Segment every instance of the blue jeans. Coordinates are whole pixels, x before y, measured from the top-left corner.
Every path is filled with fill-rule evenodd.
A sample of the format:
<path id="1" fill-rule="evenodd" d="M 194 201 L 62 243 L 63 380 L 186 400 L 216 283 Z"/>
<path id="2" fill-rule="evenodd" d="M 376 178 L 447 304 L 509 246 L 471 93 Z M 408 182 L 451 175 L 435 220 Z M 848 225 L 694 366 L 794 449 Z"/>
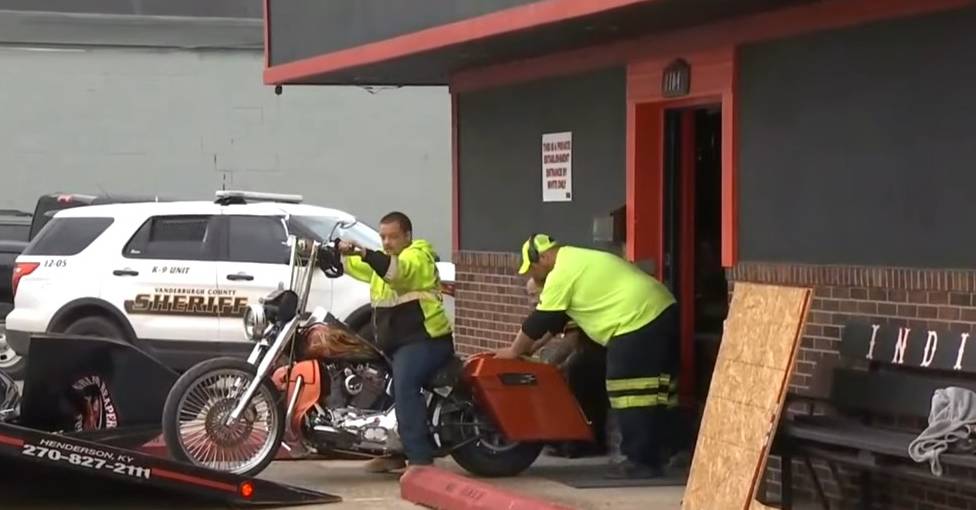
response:
<path id="1" fill-rule="evenodd" d="M 453 340 L 447 339 L 426 339 L 410 343 L 399 348 L 393 354 L 393 371 L 395 408 L 399 432 L 407 460 L 413 464 L 430 464 L 433 460 L 433 447 L 430 440 L 427 419 L 426 403 L 421 393 L 423 385 L 430 380 L 439 369 L 447 363 L 454 354 Z"/>

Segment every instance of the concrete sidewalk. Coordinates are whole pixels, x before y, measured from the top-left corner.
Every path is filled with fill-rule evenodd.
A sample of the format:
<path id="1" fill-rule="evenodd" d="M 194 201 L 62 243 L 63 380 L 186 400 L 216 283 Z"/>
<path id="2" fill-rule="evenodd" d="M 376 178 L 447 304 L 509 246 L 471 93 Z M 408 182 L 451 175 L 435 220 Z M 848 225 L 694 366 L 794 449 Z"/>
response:
<path id="1" fill-rule="evenodd" d="M 203 504 L 185 498 L 132 486 L 106 482 L 96 479 L 83 480 L 25 474 L 22 478 L 7 472 L 0 476 L 0 506 L 4 509 L 31 509 L 60 510 L 98 508 L 207 510 L 232 507 L 225 505 Z M 543 456 L 536 465 L 520 477 L 487 481 L 508 490 L 582 510 L 612 509 L 625 510 L 678 510 L 684 486 L 584 489 L 578 489 L 546 478 L 577 469 L 597 469 L 607 459 L 589 459 L 569 460 Z M 397 474 L 367 474 L 362 470 L 363 461 L 335 461 L 296 460 L 275 462 L 262 474 L 262 478 L 342 496 L 344 502 L 334 504 L 291 507 L 323 510 L 364 509 L 417 509 L 421 507 L 401 499 Z M 437 467 L 466 476 L 466 472 L 448 460 L 438 460 Z"/>
<path id="2" fill-rule="evenodd" d="M 621 510 L 678 510 L 685 486 L 655 487 L 631 487 L 579 489 L 548 478 L 575 468 L 605 464 L 607 459 L 585 459 L 571 460 L 541 456 L 536 464 L 520 477 L 490 480 L 482 480 L 525 495 L 551 501 L 582 510 L 616 509 Z M 379 475 L 363 473 L 361 461 L 284 461 L 273 464 L 263 476 L 276 481 L 314 488 L 344 497 L 343 503 L 308 507 L 326 509 L 417 509 L 414 504 L 401 500 L 397 475 Z M 449 460 L 438 460 L 437 467 L 465 476 L 469 474 Z"/>

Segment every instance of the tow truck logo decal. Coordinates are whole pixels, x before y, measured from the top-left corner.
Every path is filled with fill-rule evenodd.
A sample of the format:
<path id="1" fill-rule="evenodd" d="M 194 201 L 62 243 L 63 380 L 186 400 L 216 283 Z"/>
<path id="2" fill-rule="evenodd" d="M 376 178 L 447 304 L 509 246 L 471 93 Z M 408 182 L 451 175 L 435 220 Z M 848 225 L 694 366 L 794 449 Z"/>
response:
<path id="1" fill-rule="evenodd" d="M 134 299 L 125 301 L 124 306 L 127 313 L 132 314 L 173 315 L 185 315 L 201 317 L 243 317 L 248 305 L 248 298 L 236 296 L 236 290 L 204 289 L 181 289 L 157 288 L 151 293 L 143 293 L 136 295 Z"/>
<path id="2" fill-rule="evenodd" d="M 75 431 L 98 430 L 116 428 L 119 421 L 114 402 L 109 391 L 108 386 L 102 378 L 96 375 L 90 375 L 77 380 L 72 386 L 75 393 L 75 399 L 79 406 L 79 411 L 75 417 Z"/>

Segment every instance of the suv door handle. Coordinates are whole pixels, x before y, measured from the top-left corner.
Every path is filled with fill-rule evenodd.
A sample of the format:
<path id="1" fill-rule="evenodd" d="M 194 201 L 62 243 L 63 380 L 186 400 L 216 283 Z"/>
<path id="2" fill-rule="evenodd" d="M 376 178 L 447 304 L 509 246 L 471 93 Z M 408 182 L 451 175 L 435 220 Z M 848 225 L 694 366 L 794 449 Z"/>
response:
<path id="1" fill-rule="evenodd" d="M 229 274 L 225 277 L 229 280 L 234 281 L 244 280 L 247 281 L 251 281 L 255 278 L 253 276 L 243 273 L 238 273 L 236 274 Z"/>
<path id="2" fill-rule="evenodd" d="M 118 270 L 118 269 L 113 271 L 114 276 L 138 276 L 139 272 L 134 270 L 128 269 Z"/>

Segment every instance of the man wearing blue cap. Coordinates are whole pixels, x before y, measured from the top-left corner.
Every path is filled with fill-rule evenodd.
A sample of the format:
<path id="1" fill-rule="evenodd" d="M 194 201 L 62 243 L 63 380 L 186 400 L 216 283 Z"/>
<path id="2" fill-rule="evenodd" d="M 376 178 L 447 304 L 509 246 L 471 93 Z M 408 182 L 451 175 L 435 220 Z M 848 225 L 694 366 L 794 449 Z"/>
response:
<path id="1" fill-rule="evenodd" d="M 624 259 L 604 251 L 557 244 L 548 234 L 534 234 L 523 245 L 520 273 L 544 284 L 536 308 L 525 320 L 512 345 L 495 353 L 498 358 L 515 358 L 530 351 L 534 342 L 546 334 L 559 332 L 570 319 L 591 339 L 607 348 L 606 387 L 612 411 L 616 416 L 622 437 L 621 450 L 627 459 L 610 470 L 608 478 L 648 478 L 662 476 L 662 440 L 667 410 L 677 406 L 677 353 L 673 352 L 674 339 L 678 334 L 678 317 L 675 297 L 663 284 Z"/>

